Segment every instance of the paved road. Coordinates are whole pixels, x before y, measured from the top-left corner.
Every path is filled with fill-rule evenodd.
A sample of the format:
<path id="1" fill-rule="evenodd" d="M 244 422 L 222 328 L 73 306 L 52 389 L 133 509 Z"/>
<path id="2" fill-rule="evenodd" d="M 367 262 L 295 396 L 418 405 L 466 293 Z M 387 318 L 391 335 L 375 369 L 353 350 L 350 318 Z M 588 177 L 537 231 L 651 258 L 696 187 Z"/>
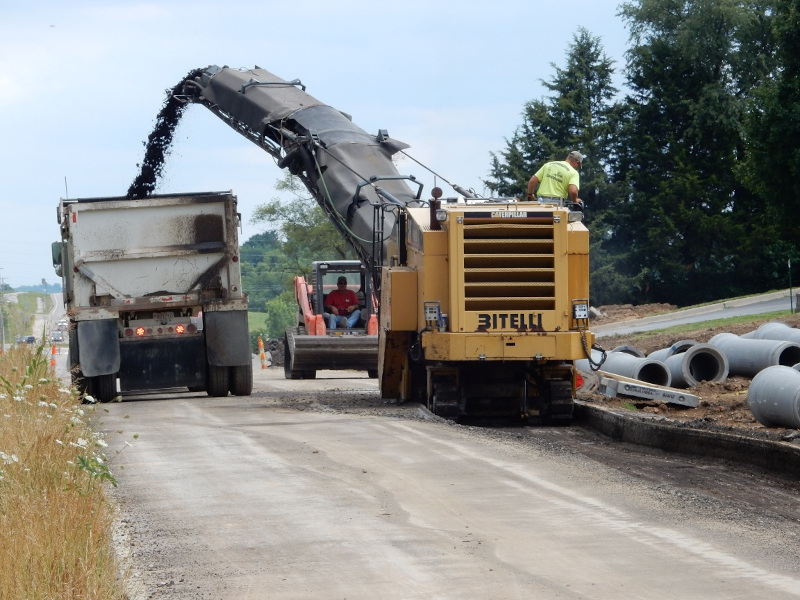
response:
<path id="1" fill-rule="evenodd" d="M 800 598 L 798 525 L 764 513 L 753 519 L 745 507 L 730 505 L 700 493 L 684 494 L 665 474 L 645 483 L 556 442 L 580 433 L 576 430 L 539 428 L 500 431 L 454 425 L 428 417 L 419 406 L 396 407 L 379 402 L 375 380 L 343 378 L 341 373 L 324 372 L 314 381 L 285 381 L 280 369 L 256 370 L 256 392 L 252 398 L 213 399 L 197 394 L 141 397 L 99 407 L 110 449 L 123 450 L 113 462 L 124 533 L 133 545 L 138 598 L 308 599 L 505 598 Z"/>
<path id="2" fill-rule="evenodd" d="M 796 291 L 792 291 L 792 302 L 790 302 L 789 290 L 768 294 L 726 301 L 660 315 L 629 321 L 592 326 L 592 330 L 598 338 L 610 335 L 628 335 L 633 333 L 667 328 L 682 324 L 697 323 L 712 320 L 790 310 L 796 299 L 795 295 Z"/>

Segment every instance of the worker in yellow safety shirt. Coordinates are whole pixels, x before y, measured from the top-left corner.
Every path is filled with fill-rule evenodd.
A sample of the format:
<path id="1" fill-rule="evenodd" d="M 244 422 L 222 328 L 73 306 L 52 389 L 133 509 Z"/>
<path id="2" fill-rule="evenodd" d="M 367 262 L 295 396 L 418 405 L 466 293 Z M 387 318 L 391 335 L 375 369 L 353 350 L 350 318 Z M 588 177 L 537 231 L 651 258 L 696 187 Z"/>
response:
<path id="1" fill-rule="evenodd" d="M 571 151 L 563 161 L 553 161 L 545 163 L 529 180 L 527 188 L 527 200 L 552 201 L 561 204 L 566 200 L 583 205 L 583 201 L 578 196 L 580 185 L 580 176 L 578 171 L 585 157 L 578 151 Z"/>

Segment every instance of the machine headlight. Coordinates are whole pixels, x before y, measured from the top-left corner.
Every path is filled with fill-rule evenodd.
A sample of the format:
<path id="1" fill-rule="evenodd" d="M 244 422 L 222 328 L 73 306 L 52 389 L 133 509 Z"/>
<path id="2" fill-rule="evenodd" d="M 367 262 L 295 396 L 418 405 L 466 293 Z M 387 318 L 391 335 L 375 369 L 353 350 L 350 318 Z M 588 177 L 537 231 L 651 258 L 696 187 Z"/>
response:
<path id="1" fill-rule="evenodd" d="M 580 211 L 570 211 L 568 215 L 568 222 L 582 222 L 584 214 Z"/>
<path id="2" fill-rule="evenodd" d="M 436 220 L 440 222 L 444 222 L 448 219 L 447 218 L 448 211 L 442 209 L 436 210 Z"/>

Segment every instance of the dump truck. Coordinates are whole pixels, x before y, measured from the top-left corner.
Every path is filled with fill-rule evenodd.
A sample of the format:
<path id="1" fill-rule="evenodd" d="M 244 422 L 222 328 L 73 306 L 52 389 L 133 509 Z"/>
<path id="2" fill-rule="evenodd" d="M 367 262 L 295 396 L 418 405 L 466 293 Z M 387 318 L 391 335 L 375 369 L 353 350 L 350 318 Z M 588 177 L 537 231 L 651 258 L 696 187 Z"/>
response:
<path id="1" fill-rule="evenodd" d="M 309 278 L 298 276 L 294 278 L 295 296 L 298 307 L 297 316 L 297 326 L 286 327 L 284 342 L 284 370 L 286 379 L 314 379 L 318 370 L 355 370 L 366 371 L 371 378 L 377 377 L 378 343 L 377 300 L 372 288 L 372 276 L 363 263 L 357 260 L 313 261 Z M 328 325 L 330 314 L 326 312 L 325 299 L 328 293 L 337 288 L 337 280 L 343 276 L 347 281 L 347 287 L 355 293 L 359 303 L 359 317 L 353 327 L 330 329 Z"/>
<path id="2" fill-rule="evenodd" d="M 73 379 L 81 390 L 101 401 L 109 401 L 122 392 L 178 388 L 207 392 L 210 396 L 251 395 L 253 380 L 247 313 L 247 297 L 241 286 L 238 239 L 239 217 L 236 197 L 229 192 L 159 195 L 136 200 L 120 197 L 61 199 L 57 208 L 61 240 L 52 244 L 54 268 L 63 281 L 64 302 L 68 318 L 69 363 Z"/>
<path id="3" fill-rule="evenodd" d="M 259 67 L 238 69 L 213 65 L 187 76 L 175 100 L 203 105 L 234 130 L 271 154 L 279 166 L 298 176 L 371 273 L 379 302 L 378 372 L 381 395 L 386 400 L 423 402 L 435 413 L 446 417 L 509 416 L 562 424 L 571 422 L 576 385 L 575 359 L 589 357 L 595 339 L 589 328 L 589 236 L 580 207 L 573 204 L 524 202 L 515 197 L 485 198 L 446 180 L 456 194 L 448 197 L 436 186 L 424 197 L 422 183 L 413 175 L 399 174 L 392 158 L 411 146 L 391 137 L 384 128 L 371 135 L 354 124 L 350 116 L 310 96 L 301 80 L 285 80 Z"/>

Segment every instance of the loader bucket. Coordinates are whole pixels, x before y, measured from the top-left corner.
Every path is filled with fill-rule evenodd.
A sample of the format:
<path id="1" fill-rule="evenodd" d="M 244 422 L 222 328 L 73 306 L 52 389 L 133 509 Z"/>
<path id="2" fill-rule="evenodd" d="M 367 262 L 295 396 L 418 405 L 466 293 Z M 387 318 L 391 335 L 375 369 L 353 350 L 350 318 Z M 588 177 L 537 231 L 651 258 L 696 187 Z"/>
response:
<path id="1" fill-rule="evenodd" d="M 377 375 L 378 353 L 378 335 L 366 335 L 363 331 L 334 334 L 330 332 L 323 336 L 309 336 L 300 328 L 288 328 L 286 332 L 284 364 L 286 377 L 291 379 L 314 378 L 317 370 L 348 370 L 367 371 L 372 376 Z"/>

